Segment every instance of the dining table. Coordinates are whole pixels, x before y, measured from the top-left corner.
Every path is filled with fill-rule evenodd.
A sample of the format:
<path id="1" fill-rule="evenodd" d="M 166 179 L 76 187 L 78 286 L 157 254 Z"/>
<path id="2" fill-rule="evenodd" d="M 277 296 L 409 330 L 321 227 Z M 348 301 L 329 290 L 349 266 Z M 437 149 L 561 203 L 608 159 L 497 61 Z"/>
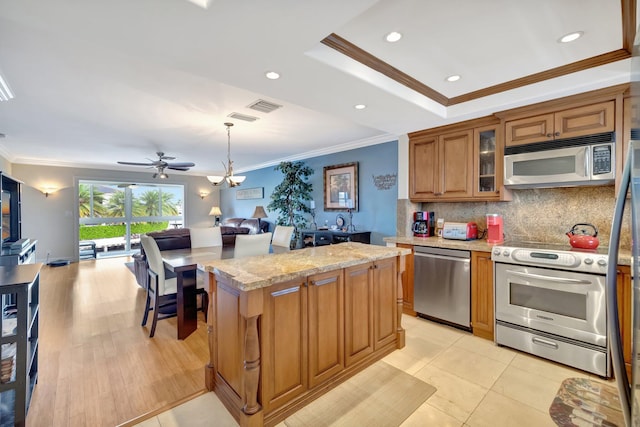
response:
<path id="1" fill-rule="evenodd" d="M 198 266 L 220 259 L 234 258 L 234 247 L 218 246 L 189 248 L 166 250 L 160 251 L 165 267 L 176 275 L 177 285 L 177 338 L 183 340 L 197 329 L 197 274 Z M 271 246 L 268 253 L 279 253 L 288 251 L 288 249 L 275 246 Z"/>
<path id="2" fill-rule="evenodd" d="M 228 248 L 221 246 L 212 246 L 210 247 L 190 248 L 166 250 L 160 252 L 165 266 L 170 271 L 176 275 L 177 287 L 177 338 L 181 340 L 185 339 L 197 329 L 197 291 L 196 280 L 198 264 L 209 262 L 219 259 L 233 258 L 233 248 Z"/>

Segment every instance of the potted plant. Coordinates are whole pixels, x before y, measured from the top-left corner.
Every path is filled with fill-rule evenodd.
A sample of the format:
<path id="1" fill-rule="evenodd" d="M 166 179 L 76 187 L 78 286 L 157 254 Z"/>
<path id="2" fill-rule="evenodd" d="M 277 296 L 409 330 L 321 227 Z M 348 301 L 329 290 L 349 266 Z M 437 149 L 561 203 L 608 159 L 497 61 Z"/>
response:
<path id="1" fill-rule="evenodd" d="M 299 241 L 299 231 L 307 227 L 307 222 L 305 213 L 310 213 L 310 209 L 306 202 L 311 200 L 312 184 L 307 182 L 307 178 L 314 173 L 313 169 L 305 165 L 304 162 L 282 162 L 273 169 L 281 172 L 284 176 L 282 182 L 276 186 L 271 196 L 271 201 L 267 207 L 268 211 L 278 211 L 276 225 L 293 226 L 294 230 L 292 243 Z"/>

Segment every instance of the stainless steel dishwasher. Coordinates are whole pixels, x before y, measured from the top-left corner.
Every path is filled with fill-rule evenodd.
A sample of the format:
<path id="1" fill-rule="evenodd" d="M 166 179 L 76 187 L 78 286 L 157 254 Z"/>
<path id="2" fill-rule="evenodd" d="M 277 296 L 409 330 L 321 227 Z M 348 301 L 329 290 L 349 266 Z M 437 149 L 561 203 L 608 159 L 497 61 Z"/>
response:
<path id="1" fill-rule="evenodd" d="M 414 259 L 414 310 L 423 316 L 446 322 L 470 330 L 470 305 L 471 301 L 470 264 L 470 251 L 450 249 L 415 246 Z"/>

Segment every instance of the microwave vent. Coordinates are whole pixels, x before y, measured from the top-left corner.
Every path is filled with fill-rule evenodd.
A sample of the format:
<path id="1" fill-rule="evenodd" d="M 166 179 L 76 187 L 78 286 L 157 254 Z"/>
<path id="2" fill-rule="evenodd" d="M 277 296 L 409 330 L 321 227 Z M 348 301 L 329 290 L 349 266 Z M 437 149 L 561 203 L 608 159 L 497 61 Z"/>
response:
<path id="1" fill-rule="evenodd" d="M 543 151 L 569 147 L 575 146 L 590 145 L 604 143 L 615 142 L 615 132 L 608 132 L 604 133 L 590 135 L 564 139 L 555 140 L 509 147 L 505 147 L 504 154 L 506 155 L 526 153 Z"/>
<path id="2" fill-rule="evenodd" d="M 639 140 L 640 138 L 640 128 L 632 128 L 630 132 L 631 136 L 631 140 Z"/>

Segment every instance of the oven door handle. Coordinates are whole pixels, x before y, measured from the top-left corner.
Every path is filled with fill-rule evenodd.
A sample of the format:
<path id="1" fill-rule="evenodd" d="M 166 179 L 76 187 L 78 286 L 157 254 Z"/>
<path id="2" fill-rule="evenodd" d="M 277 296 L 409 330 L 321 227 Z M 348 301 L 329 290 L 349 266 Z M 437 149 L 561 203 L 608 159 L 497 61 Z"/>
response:
<path id="1" fill-rule="evenodd" d="M 548 276 L 529 273 L 524 273 L 516 271 L 511 270 L 507 270 L 507 273 L 526 278 L 545 280 L 546 281 L 560 283 L 580 285 L 592 285 L 592 281 L 578 279 L 560 278 Z"/>

